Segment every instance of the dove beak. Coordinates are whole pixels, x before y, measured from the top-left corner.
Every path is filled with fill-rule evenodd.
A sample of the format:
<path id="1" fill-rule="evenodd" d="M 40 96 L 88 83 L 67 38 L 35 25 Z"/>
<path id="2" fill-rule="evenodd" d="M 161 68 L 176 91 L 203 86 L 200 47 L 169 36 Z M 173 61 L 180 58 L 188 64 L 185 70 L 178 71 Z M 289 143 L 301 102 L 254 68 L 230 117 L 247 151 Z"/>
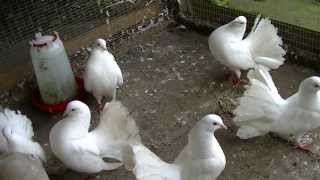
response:
<path id="1" fill-rule="evenodd" d="M 5 131 L 4 133 L 5 129 L 4 127 L 1 132 L 1 133 L 5 138 Z"/>
<path id="2" fill-rule="evenodd" d="M 66 117 L 68 113 L 66 112 L 68 111 L 64 111 L 63 115 L 61 116 Z"/>
<path id="3" fill-rule="evenodd" d="M 228 128 L 226 125 L 222 124 L 221 123 L 220 127 L 227 130 Z"/>

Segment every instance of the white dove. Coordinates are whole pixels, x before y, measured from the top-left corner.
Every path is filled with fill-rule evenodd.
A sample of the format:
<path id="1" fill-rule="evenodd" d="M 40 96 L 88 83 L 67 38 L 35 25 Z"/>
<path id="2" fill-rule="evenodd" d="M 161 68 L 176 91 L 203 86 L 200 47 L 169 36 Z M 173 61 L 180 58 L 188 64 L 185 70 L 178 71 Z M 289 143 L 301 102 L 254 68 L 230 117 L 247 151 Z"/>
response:
<path id="1" fill-rule="evenodd" d="M 215 59 L 227 67 L 235 73 L 238 79 L 233 84 L 239 84 L 241 75 L 241 70 L 247 70 L 256 67 L 257 64 L 263 65 L 270 69 L 275 69 L 282 65 L 285 60 L 283 56 L 287 53 L 282 47 L 282 39 L 277 34 L 277 29 L 273 26 L 268 18 L 263 18 L 261 19 L 259 14 L 256 18 L 251 31 L 245 39 L 244 36 L 246 29 L 247 19 L 243 16 L 239 16 L 232 21 L 214 30 L 209 37 L 208 41 L 210 50 Z"/>
<path id="2" fill-rule="evenodd" d="M 189 133 L 188 139 L 188 143 L 180 153 L 173 163 L 167 163 L 163 161 L 146 147 L 142 144 L 130 145 L 123 149 L 124 161 L 127 169 L 132 170 L 135 175 L 137 180 L 213 180 L 217 178 L 225 168 L 226 161 L 224 153 L 214 135 L 215 131 L 221 128 L 221 127 L 227 129 L 222 120 L 218 115 L 210 114 L 203 117 L 192 129 Z"/>
<path id="3" fill-rule="evenodd" d="M 298 92 L 286 99 L 284 99 L 280 96 L 274 83 L 268 71 L 263 67 L 259 67 L 255 70 L 250 70 L 248 74 L 248 79 L 250 80 L 250 84 L 245 92 L 243 97 L 240 98 L 240 104 L 234 111 L 235 116 L 234 121 L 236 125 L 241 126 L 237 132 L 237 136 L 242 139 L 246 139 L 266 134 L 272 132 L 290 141 L 294 140 L 300 148 L 307 150 L 308 145 L 298 141 L 305 132 L 320 127 L 320 98 L 319 94 L 320 86 L 320 78 L 315 76 L 307 78 L 300 84 Z"/>
<path id="4" fill-rule="evenodd" d="M 1 110 L 0 115 L 0 131 L 1 129 L 0 138 L 0 153 L 6 154 L 15 152 L 33 155 L 38 158 L 45 162 L 46 160 L 45 154 L 42 148 L 39 143 L 33 141 L 34 131 L 33 133 L 32 122 L 26 116 L 20 113 L 20 111 L 13 111 L 6 108 Z"/>
<path id="5" fill-rule="evenodd" d="M 42 164 L 40 159 L 36 158 L 32 155 L 28 154 L 16 153 L 12 153 L 1 156 L 0 157 L 0 179 L 5 180 L 49 180 L 49 178 Z"/>
<path id="6" fill-rule="evenodd" d="M 116 98 L 116 91 L 118 87 L 122 86 L 123 80 L 122 73 L 113 55 L 107 50 L 106 43 L 105 39 L 97 39 L 94 46 L 87 63 L 84 74 L 84 84 L 86 91 L 91 92 L 96 99 L 98 103 L 98 108 L 99 112 L 102 108 L 101 103 L 103 97 L 111 97 L 114 101 Z"/>
<path id="7" fill-rule="evenodd" d="M 131 143 L 131 142 L 140 141 L 140 137 L 134 120 L 127 114 L 129 114 L 127 110 L 120 102 L 114 101 L 106 104 L 100 117 L 99 125 L 93 130 L 89 132 L 90 121 L 91 117 L 90 111 L 87 105 L 79 101 L 72 101 L 67 106 L 64 114 L 66 117 L 54 125 L 50 132 L 50 146 L 55 156 L 56 156 L 69 168 L 79 172 L 90 173 L 97 173 L 104 170 L 112 170 L 119 167 L 123 164 L 119 162 L 110 163 L 103 160 L 103 158 L 113 158 L 121 161 L 122 159 L 121 150 L 122 144 Z"/>

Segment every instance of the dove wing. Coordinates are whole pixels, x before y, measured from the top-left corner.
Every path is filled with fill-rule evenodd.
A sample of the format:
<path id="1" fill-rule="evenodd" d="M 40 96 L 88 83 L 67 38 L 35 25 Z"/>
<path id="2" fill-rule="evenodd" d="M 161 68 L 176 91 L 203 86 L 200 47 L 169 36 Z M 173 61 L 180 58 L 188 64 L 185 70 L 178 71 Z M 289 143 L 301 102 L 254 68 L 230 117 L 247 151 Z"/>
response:
<path id="1" fill-rule="evenodd" d="M 176 158 L 174 162 L 177 164 L 183 163 L 182 162 L 187 160 L 189 156 L 188 145 L 186 145 Z"/>
<path id="2" fill-rule="evenodd" d="M 230 66 L 230 68 L 239 69 L 239 68 L 245 70 L 254 67 L 254 62 L 253 62 L 251 54 L 249 50 L 246 46 L 242 41 L 235 41 L 237 42 L 233 42 L 225 43 L 224 46 L 226 46 L 222 49 L 227 52 L 222 53 L 225 57 L 226 64 Z"/>
<path id="3" fill-rule="evenodd" d="M 117 79 L 117 86 L 119 87 L 123 85 L 123 78 L 121 70 L 116 61 L 113 55 L 111 53 L 112 59 L 112 61 L 110 62 L 112 65 L 114 74 L 116 75 Z"/>
<path id="4" fill-rule="evenodd" d="M 74 148 L 73 147 L 74 151 L 82 153 L 90 153 L 98 156 L 100 155 L 100 151 L 97 145 L 97 138 L 92 133 L 88 133 L 88 135 L 80 139 L 78 139 L 70 141 L 70 142 Z"/>

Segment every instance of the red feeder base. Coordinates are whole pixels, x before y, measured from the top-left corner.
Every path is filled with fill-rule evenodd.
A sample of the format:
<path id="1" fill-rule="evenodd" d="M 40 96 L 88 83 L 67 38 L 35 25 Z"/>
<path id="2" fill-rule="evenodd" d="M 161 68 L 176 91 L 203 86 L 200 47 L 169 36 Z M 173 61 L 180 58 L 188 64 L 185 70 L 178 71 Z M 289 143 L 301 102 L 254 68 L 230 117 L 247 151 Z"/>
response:
<path id="1" fill-rule="evenodd" d="M 77 94 L 75 97 L 67 99 L 67 100 L 54 104 L 46 104 L 42 99 L 39 91 L 37 88 L 32 94 L 32 104 L 41 111 L 46 112 L 52 113 L 63 112 L 65 109 L 68 103 L 73 100 L 78 100 L 82 99 L 84 92 L 84 82 L 81 78 L 76 76 L 75 78 L 78 88 Z"/>

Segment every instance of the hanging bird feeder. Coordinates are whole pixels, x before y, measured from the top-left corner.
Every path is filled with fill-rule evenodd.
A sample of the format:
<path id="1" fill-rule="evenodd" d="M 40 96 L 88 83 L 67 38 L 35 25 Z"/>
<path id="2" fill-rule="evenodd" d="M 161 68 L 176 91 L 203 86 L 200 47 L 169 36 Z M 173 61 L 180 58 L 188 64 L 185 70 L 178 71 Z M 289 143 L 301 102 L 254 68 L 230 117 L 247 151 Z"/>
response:
<path id="1" fill-rule="evenodd" d="M 31 57 L 38 85 L 38 89 L 34 92 L 32 100 L 34 105 L 38 108 L 43 111 L 50 112 L 56 112 L 63 111 L 65 107 L 68 102 L 74 99 L 78 99 L 80 95 L 83 90 L 83 84 L 81 79 L 74 77 L 66 52 L 57 32 L 52 35 L 48 35 L 42 36 L 41 32 L 35 34 L 35 39 L 30 42 L 31 47 L 30 50 Z"/>

